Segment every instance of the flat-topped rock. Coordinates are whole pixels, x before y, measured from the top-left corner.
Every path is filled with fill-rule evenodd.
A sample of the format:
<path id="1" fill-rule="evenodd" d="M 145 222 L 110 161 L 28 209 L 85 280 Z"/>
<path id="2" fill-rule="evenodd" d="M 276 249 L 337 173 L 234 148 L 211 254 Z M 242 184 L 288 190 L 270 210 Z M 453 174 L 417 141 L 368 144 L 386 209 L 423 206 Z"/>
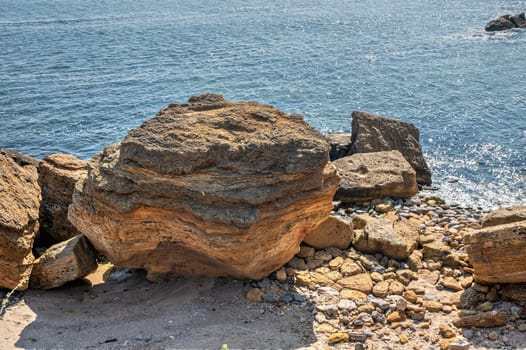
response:
<path id="1" fill-rule="evenodd" d="M 398 150 L 413 168 L 416 172 L 416 179 L 419 184 L 429 185 L 432 183 L 430 170 L 424 158 L 421 146 L 419 140 L 419 131 L 413 124 L 364 112 L 354 111 L 352 114 L 352 141 L 350 154 Z"/>
<path id="2" fill-rule="evenodd" d="M 524 253 L 526 250 L 526 220 L 500 225 L 487 227 L 464 235 L 464 243 L 471 263 L 474 269 L 474 277 L 477 282 L 490 283 L 526 283 L 526 257 Z"/>
<path id="3" fill-rule="evenodd" d="M 516 222 L 526 220 L 526 206 L 514 206 L 508 207 L 500 208 L 486 215 L 481 221 L 482 227 L 487 227 L 494 226 Z"/>
<path id="4" fill-rule="evenodd" d="M 12 289 L 18 286 L 17 290 L 23 290 L 27 288 L 34 258 L 32 252 L 33 242 L 39 228 L 38 216 L 41 199 L 40 190 L 38 183 L 37 160 L 6 149 L 0 149 L 0 287 Z"/>
<path id="5" fill-rule="evenodd" d="M 94 246 L 118 266 L 147 269 L 149 278 L 171 272 L 186 276 L 231 276 L 237 278 L 261 279 L 289 261 L 298 251 L 302 239 L 327 218 L 332 208 L 332 199 L 339 181 L 336 171 L 328 162 L 329 146 L 323 136 L 307 124 L 301 116 L 287 113 L 253 102 L 229 102 L 219 95 L 210 94 L 190 98 L 188 103 L 172 104 L 128 134 L 122 142 L 108 147 L 90 162 L 87 180 L 78 184 L 69 213 L 69 220 L 90 239 Z"/>
<path id="6" fill-rule="evenodd" d="M 415 195 L 418 191 L 415 172 L 411 166 L 405 159 L 399 151 L 396 150 L 392 151 L 388 151 L 369 153 L 357 153 L 334 161 L 333 164 L 337 169 L 341 177 L 341 181 L 340 186 L 335 196 L 335 199 L 343 202 L 360 202 L 387 197 L 409 198 Z"/>

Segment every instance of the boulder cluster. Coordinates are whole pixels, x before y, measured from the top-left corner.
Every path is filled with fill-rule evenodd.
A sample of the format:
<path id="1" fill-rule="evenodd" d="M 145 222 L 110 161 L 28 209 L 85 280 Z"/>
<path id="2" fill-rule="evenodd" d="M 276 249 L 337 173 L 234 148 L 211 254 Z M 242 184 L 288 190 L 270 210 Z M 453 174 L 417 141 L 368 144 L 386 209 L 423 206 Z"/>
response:
<path id="1" fill-rule="evenodd" d="M 326 344 L 355 343 L 355 349 L 370 344 L 410 344 L 416 348 L 434 344 L 442 349 L 469 349 L 472 341 L 483 334 L 493 347 L 514 346 L 505 330 L 526 332 L 526 258 L 526 207 L 503 208 L 488 214 L 477 209 L 452 206 L 429 194 L 416 194 L 431 183 L 431 173 L 423 156 L 418 129 L 410 123 L 361 112 L 352 112 L 352 134 L 321 135 L 301 118 L 255 102 L 230 102 L 220 95 L 208 94 L 189 98 L 187 103 L 172 104 L 86 163 L 66 153 L 50 155 L 41 161 L 0 148 L 0 287 L 6 289 L 55 288 L 85 276 L 98 267 L 98 259 L 107 259 L 117 267 L 145 269 L 149 280 L 157 281 L 173 274 L 184 276 L 223 276 L 252 280 L 247 299 L 280 308 L 300 307 L 313 313 L 315 332 Z M 473 331 L 469 328 L 507 327 L 501 333 Z"/>

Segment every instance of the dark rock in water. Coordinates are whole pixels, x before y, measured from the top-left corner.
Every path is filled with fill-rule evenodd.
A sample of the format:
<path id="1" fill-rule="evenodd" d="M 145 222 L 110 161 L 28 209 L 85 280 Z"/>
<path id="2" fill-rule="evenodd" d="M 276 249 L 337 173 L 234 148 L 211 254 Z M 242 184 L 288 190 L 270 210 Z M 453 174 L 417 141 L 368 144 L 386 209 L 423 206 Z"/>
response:
<path id="1" fill-rule="evenodd" d="M 416 182 L 423 185 L 432 185 L 431 172 L 424 158 L 419 140 L 419 130 L 412 124 L 363 112 L 354 111 L 352 114 L 352 141 L 350 154 L 398 150 L 413 168 L 416 172 Z"/>
<path id="2" fill-rule="evenodd" d="M 521 13 L 516 15 L 515 15 L 510 18 L 511 22 L 512 22 L 519 28 L 526 28 L 526 18 L 525 13 Z"/>
<path id="3" fill-rule="evenodd" d="M 305 122 L 301 116 L 290 114 L 253 102 L 231 102 L 218 95 L 209 94 L 190 98 L 188 103 L 172 104 L 128 134 L 122 142 L 109 146 L 89 163 L 87 180 L 78 183 L 69 212 L 69 219 L 110 261 L 122 267 L 147 269 L 151 281 L 171 272 L 186 276 L 226 276 L 259 280 L 288 262 L 298 251 L 302 239 L 328 217 L 339 179 L 334 168 L 328 161 L 329 146 L 324 137 Z"/>
<path id="4" fill-rule="evenodd" d="M 330 145 L 330 151 L 329 155 L 330 157 L 330 161 L 333 161 L 343 157 L 347 156 L 350 150 L 351 142 L 351 133 L 333 133 L 325 135 Z"/>
<path id="5" fill-rule="evenodd" d="M 79 232 L 67 219 L 68 208 L 72 201 L 72 197 L 75 187 L 76 182 L 86 177 L 87 173 L 87 163 L 76 158 L 75 156 L 67 154 L 53 154 L 43 159 L 39 165 L 39 182 L 42 192 L 42 204 L 40 210 L 40 235 L 39 240 L 44 241 L 58 242 L 66 240 L 79 234 Z"/>
<path id="6" fill-rule="evenodd" d="M 34 258 L 32 251 L 34 239 L 39 229 L 39 223 L 38 219 L 41 200 L 40 188 L 38 184 L 37 160 L 6 149 L 0 149 L 0 288 L 12 289 L 18 286 L 18 290 L 23 290 L 27 288 Z"/>
<path id="7" fill-rule="evenodd" d="M 486 32 L 496 32 L 515 28 L 520 27 L 514 22 L 521 23 L 521 20 L 524 21 L 524 13 L 514 16 L 506 15 L 500 16 L 499 18 L 489 21 L 485 28 Z"/>

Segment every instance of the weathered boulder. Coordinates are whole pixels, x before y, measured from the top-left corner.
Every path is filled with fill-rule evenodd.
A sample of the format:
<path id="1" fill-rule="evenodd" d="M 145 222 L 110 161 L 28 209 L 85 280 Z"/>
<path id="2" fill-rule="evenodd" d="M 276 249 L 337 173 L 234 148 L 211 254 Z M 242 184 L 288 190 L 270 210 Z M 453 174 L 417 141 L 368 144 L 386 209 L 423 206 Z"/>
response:
<path id="1" fill-rule="evenodd" d="M 351 133 L 331 133 L 325 135 L 330 145 L 330 150 L 329 155 L 331 161 L 347 156 L 350 150 L 351 142 Z"/>
<path id="2" fill-rule="evenodd" d="M 401 222 L 394 223 L 390 220 L 374 218 L 366 214 L 362 215 L 357 215 L 353 217 L 353 224 L 354 228 L 353 237 L 353 247 L 358 250 L 369 253 L 381 253 L 392 258 L 402 260 L 407 259 L 412 252 L 417 246 L 418 232 L 418 228 L 409 223 Z"/>
<path id="3" fill-rule="evenodd" d="M 526 28 L 526 16 L 524 12 L 523 13 L 517 14 L 510 17 L 511 22 L 515 24 L 516 27 L 521 28 Z"/>
<path id="4" fill-rule="evenodd" d="M 171 272 L 185 276 L 231 276 L 237 278 L 261 279 L 287 262 L 297 253 L 302 239 L 327 218 L 332 208 L 332 199 L 339 181 L 336 171 L 328 162 L 329 146 L 322 135 L 309 126 L 300 116 L 290 114 L 253 102 L 229 102 L 219 95 L 209 94 L 190 98 L 188 103 L 170 105 L 127 135 L 123 141 L 108 147 L 89 164 L 87 180 L 78 183 L 69 212 L 69 219 L 91 242 L 117 266 L 146 269 L 151 280 Z"/>
<path id="5" fill-rule="evenodd" d="M 508 13 L 494 20 L 489 21 L 486 25 L 485 27 L 485 31 L 491 32 L 496 31 L 500 31 L 512 29 L 518 27 L 511 21 L 511 17 Z"/>
<path id="6" fill-rule="evenodd" d="M 49 289 L 58 287 L 68 282 L 83 278 L 97 268 L 97 264 L 96 260 L 97 254 L 88 240 L 82 235 L 78 235 L 74 237 L 56 244 L 47 249 L 43 254 L 34 261 L 34 265 L 30 280 L 30 287 L 38 289 Z"/>
<path id="7" fill-rule="evenodd" d="M 474 269 L 474 277 L 477 282 L 490 283 L 521 283 L 526 282 L 526 256 L 524 253 L 526 250 L 526 221 L 520 221 L 512 223 L 487 227 L 476 231 L 465 234 L 463 240 L 471 263 Z"/>
<path id="8" fill-rule="evenodd" d="M 359 202 L 386 197 L 387 196 L 392 197 L 409 198 L 415 195 L 418 191 L 418 187 L 415 176 L 415 171 L 398 151 L 389 151 L 369 153 L 359 153 L 336 160 L 333 163 L 341 177 L 341 182 L 334 199 L 344 202 Z"/>
<path id="9" fill-rule="evenodd" d="M 483 228 L 486 227 L 495 226 L 505 224 L 514 223 L 512 222 L 522 221 L 526 220 L 526 206 L 514 206 L 510 207 L 500 208 L 488 214 L 482 219 L 481 223 Z"/>
<path id="10" fill-rule="evenodd" d="M 39 183 L 42 193 L 42 204 L 40 210 L 40 238 L 47 241 L 61 241 L 66 240 L 79 234 L 79 231 L 68 221 L 67 216 L 68 208 L 72 201 L 72 197 L 75 187 L 76 182 L 86 177 L 87 173 L 87 163 L 70 154 L 53 154 L 43 159 L 39 165 Z"/>
<path id="11" fill-rule="evenodd" d="M 358 111 L 352 112 L 352 141 L 350 154 L 398 150 L 410 164 L 416 172 L 416 179 L 419 184 L 428 185 L 432 184 L 431 173 L 423 155 L 421 146 L 419 142 L 419 130 L 412 124 L 393 119 Z"/>
<path id="12" fill-rule="evenodd" d="M 352 239 L 352 223 L 342 218 L 335 216 L 330 216 L 313 231 L 305 236 L 303 242 L 314 248 L 323 249 L 333 247 L 341 249 L 347 249 L 351 243 Z"/>
<path id="13" fill-rule="evenodd" d="M 512 301 L 516 303 L 521 306 L 526 307 L 526 284 L 508 284 L 501 287 L 500 293 L 503 299 L 506 300 Z"/>
<path id="14" fill-rule="evenodd" d="M 26 290 L 34 258 L 32 250 L 34 240 L 39 228 L 38 216 L 41 199 L 40 190 L 38 183 L 37 160 L 6 149 L 0 149 L 0 287 L 12 289 L 18 286 L 17 290 Z"/>

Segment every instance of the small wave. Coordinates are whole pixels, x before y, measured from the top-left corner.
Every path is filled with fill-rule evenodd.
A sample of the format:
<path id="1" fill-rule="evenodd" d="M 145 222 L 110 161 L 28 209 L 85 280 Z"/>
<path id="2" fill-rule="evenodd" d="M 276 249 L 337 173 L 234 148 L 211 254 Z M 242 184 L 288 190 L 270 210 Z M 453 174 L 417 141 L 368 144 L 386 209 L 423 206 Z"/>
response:
<path id="1" fill-rule="evenodd" d="M 26 21 L 0 21 L 0 26 L 16 26 L 39 25 L 43 25 L 66 24 L 73 24 L 93 22 L 113 20 L 121 20 L 125 19 L 132 18 L 131 16 L 111 16 L 107 17 L 102 17 L 80 18 L 75 18 L 53 19 L 30 20 Z"/>

